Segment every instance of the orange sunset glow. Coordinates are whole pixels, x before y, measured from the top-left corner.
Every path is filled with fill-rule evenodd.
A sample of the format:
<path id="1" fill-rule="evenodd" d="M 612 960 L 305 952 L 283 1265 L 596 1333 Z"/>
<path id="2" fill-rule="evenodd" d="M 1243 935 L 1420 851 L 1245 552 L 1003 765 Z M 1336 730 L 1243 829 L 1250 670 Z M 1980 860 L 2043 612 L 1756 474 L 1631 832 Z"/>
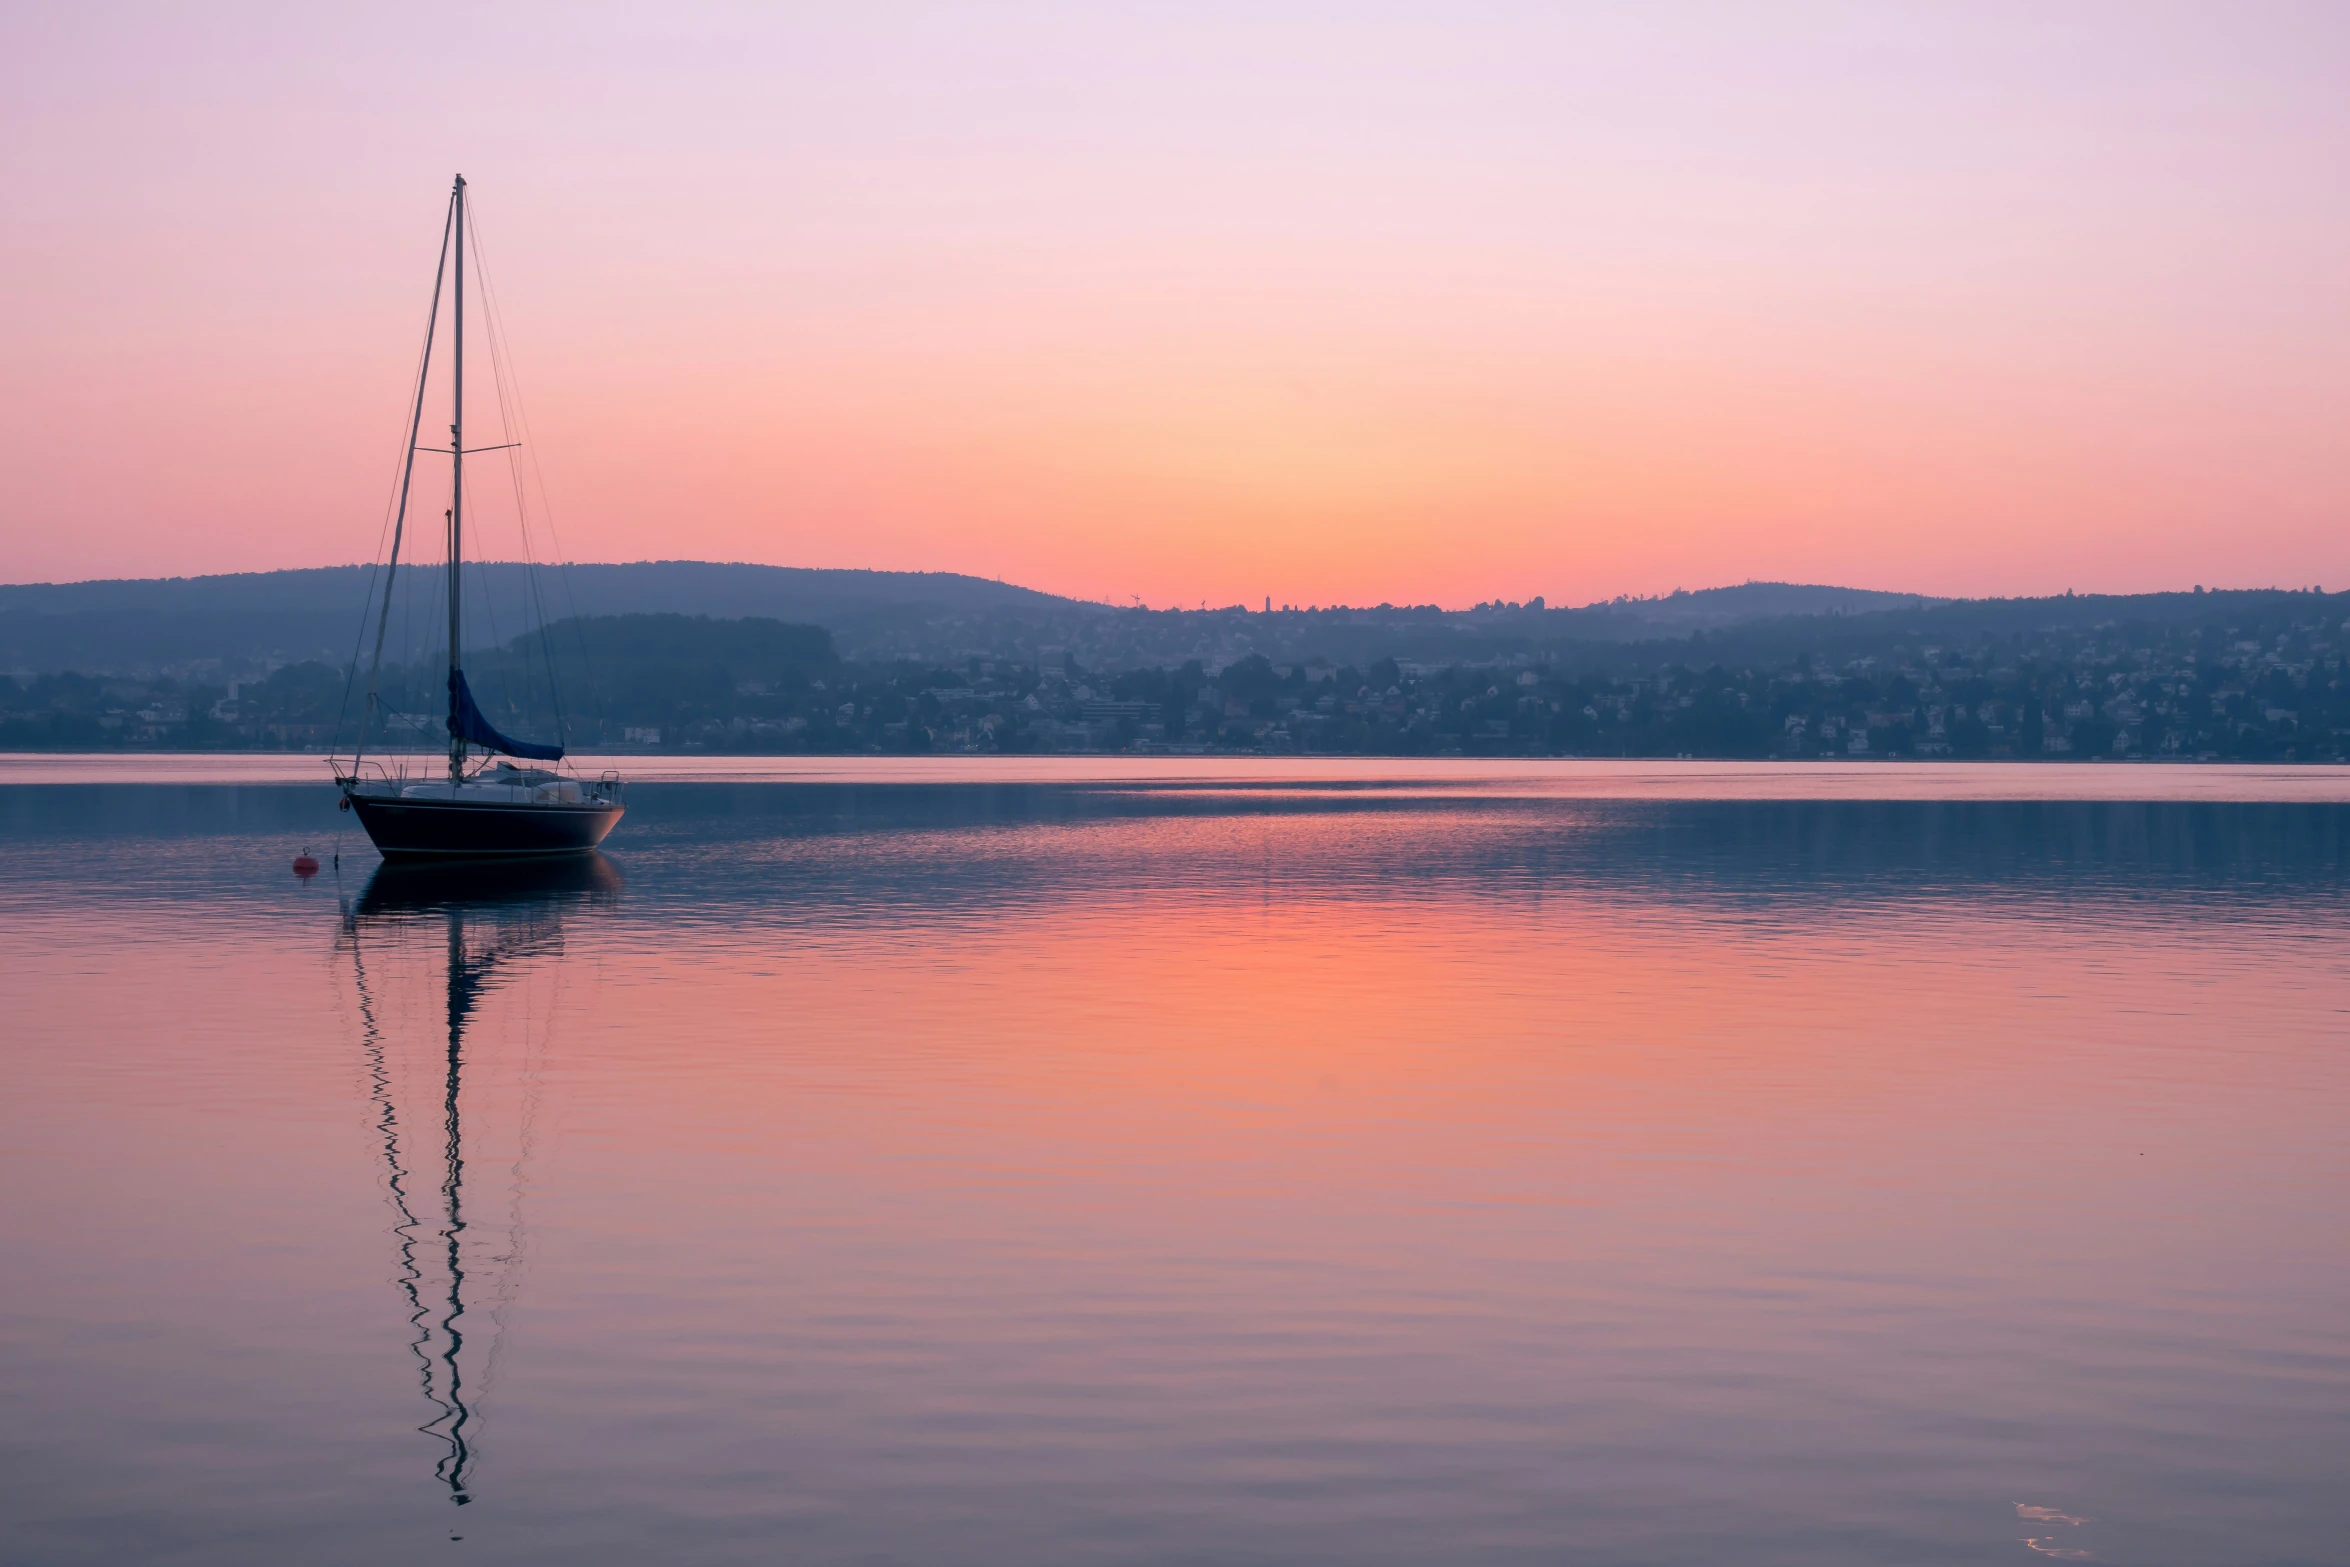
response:
<path id="1" fill-rule="evenodd" d="M 2328 72 L 2350 42 L 2338 8 L 1956 7 L 1933 11 L 1488 5 L 1471 17 L 1318 7 L 1072 12 L 1033 6 L 585 15 L 556 7 L 418 10 L 401 25 L 298 8 L 152 13 L 128 34 L 91 13 L 20 11 L 0 24 L 14 237 L 1 261 L 0 457 L 10 472 L 0 580 L 264 570 L 369 559 L 376 541 L 449 173 L 467 173 L 564 550 L 578 561 L 671 557 L 965 572 L 1118 603 L 1579 601 L 1766 577 L 1965 595 L 2349 581 L 2350 229 L 2339 196 L 2350 111 Z"/>

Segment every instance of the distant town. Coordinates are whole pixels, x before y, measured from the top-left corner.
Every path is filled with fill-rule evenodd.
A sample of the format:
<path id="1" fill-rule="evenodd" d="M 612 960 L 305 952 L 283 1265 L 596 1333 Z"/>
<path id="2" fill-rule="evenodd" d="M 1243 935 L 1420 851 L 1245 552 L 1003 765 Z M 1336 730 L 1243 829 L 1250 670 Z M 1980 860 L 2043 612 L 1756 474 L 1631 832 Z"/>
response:
<path id="1" fill-rule="evenodd" d="M 967 636 L 985 647 L 915 656 L 841 643 L 830 628 L 751 614 L 623 613 L 572 617 L 467 655 L 477 691 L 511 732 L 559 735 L 576 751 L 604 753 L 1081 753 L 1568 757 L 2339 760 L 2350 754 L 2350 595 L 2281 590 L 1961 601 L 1865 594 L 1790 613 L 1787 596 L 1848 591 L 1757 586 L 1564 610 L 1497 600 L 1471 611 L 1294 609 L 1169 612 L 1079 606 L 1081 638 L 1040 642 L 1073 624 L 1038 594 L 1019 605 L 1016 634 L 965 606 L 930 618 L 888 615 L 889 638 Z M 242 674 L 211 673 L 200 650 L 172 670 L 17 669 L 0 678 L 0 747 L 22 750 L 322 750 L 352 744 L 366 693 L 351 659 L 244 657 Z M 370 747 L 431 752 L 440 745 L 439 664 L 420 657 L 380 675 Z M 60 636 L 59 624 L 35 628 L 0 599 L 0 630 Z M 1152 656 L 1151 640 L 1214 638 L 1181 658 Z M 551 703 L 556 687 L 580 693 L 568 712 Z"/>

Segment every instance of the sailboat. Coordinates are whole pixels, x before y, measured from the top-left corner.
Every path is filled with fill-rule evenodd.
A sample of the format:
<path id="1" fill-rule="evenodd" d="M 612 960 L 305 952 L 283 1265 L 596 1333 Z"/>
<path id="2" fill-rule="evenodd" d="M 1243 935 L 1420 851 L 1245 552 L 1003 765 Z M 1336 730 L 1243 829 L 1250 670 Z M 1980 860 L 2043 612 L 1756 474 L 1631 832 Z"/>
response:
<path id="1" fill-rule="evenodd" d="M 529 763 L 562 763 L 565 747 L 508 738 L 485 717 L 467 682 L 462 663 L 462 575 L 466 456 L 509 446 L 467 449 L 464 443 L 466 180 L 459 174 L 451 191 L 391 535 L 391 548 L 378 616 L 366 703 L 352 758 L 331 760 L 344 809 L 351 811 L 386 858 L 555 855 L 591 852 L 609 835 L 625 810 L 621 781 L 615 772 L 591 780 Z M 417 455 L 426 451 L 452 456 L 451 503 L 445 514 L 448 637 L 446 778 L 414 780 L 365 759 L 368 722 L 377 716 L 384 641 Z M 453 282 L 450 447 L 418 445 L 443 282 Z"/>

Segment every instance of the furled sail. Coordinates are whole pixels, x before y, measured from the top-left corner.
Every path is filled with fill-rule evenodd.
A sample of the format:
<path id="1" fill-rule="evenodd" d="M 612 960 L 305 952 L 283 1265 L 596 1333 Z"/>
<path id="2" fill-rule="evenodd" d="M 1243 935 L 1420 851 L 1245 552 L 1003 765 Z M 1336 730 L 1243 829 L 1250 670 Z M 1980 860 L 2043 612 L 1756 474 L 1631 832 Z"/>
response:
<path id="1" fill-rule="evenodd" d="M 461 670 L 452 667 L 448 676 L 450 699 L 449 731 L 453 737 L 488 750 L 528 760 L 559 761 L 565 754 L 561 745 L 544 745 L 510 739 L 493 727 L 479 710 Z"/>

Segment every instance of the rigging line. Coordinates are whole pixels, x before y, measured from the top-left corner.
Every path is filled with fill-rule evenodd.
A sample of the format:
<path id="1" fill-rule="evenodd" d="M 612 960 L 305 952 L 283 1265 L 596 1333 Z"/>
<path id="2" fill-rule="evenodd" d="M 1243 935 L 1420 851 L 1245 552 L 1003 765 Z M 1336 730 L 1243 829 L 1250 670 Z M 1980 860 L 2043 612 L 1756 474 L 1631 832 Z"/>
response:
<path id="1" fill-rule="evenodd" d="M 527 510 L 511 452 L 515 432 L 501 356 L 499 334 L 487 280 L 480 275 L 478 232 L 468 236 L 477 271 L 476 295 L 493 375 L 493 391 L 501 418 L 501 435 L 507 438 L 509 477 L 514 489 L 517 525 L 522 557 L 525 615 L 535 596 L 535 564 L 529 547 Z M 514 681 L 502 640 L 498 646 L 497 689 L 510 713 L 520 713 L 514 698 Z M 520 655 L 522 699 L 525 706 L 534 700 L 527 647 Z M 487 593 L 489 580 L 486 560 L 480 578 Z M 497 640 L 494 612 L 492 616 L 493 640 Z M 466 498 L 473 499 L 469 487 Z"/>
<path id="2" fill-rule="evenodd" d="M 569 750 L 568 726 L 552 655 L 549 621 L 544 592 L 530 536 L 529 509 L 520 461 L 509 454 L 509 474 L 514 493 L 519 536 L 524 559 L 526 591 L 536 622 L 541 659 L 559 743 Z M 511 384 L 511 349 L 485 280 L 483 291 L 485 320 L 490 323 L 489 339 L 495 389 L 499 401 L 502 423 L 511 431 L 518 412 Z M 475 237 L 477 271 L 480 267 L 478 232 Z M 527 672 L 529 653 L 521 655 Z"/>
<path id="3" fill-rule="evenodd" d="M 414 628 L 417 609 L 417 595 L 413 583 L 419 573 L 411 573 L 411 588 L 402 599 L 403 634 L 402 649 L 403 711 L 415 712 L 418 695 L 416 687 L 419 672 L 416 663 L 416 643 Z"/>
<path id="4" fill-rule="evenodd" d="M 493 372 L 493 391 L 497 400 L 501 421 L 501 433 L 509 438 L 505 449 L 511 451 L 519 442 L 510 383 L 510 346 L 505 342 L 493 295 L 482 263 L 478 227 L 470 236 L 477 272 L 477 288 Z M 532 593 L 536 592 L 535 556 L 529 538 L 529 509 L 518 461 L 509 455 L 508 470 L 515 503 L 519 539 Z"/>
<path id="5" fill-rule="evenodd" d="M 560 542 L 552 501 L 522 398 L 518 372 L 512 369 L 515 418 L 540 496 L 540 509 L 548 534 L 550 552 L 561 583 L 601 737 L 607 720 L 578 604 L 569 559 Z M 504 319 L 490 287 L 486 263 L 483 257 L 477 216 L 473 229 L 474 253 L 480 273 L 486 318 L 491 321 L 494 334 L 505 335 Z"/>
<path id="6" fill-rule="evenodd" d="M 354 748 L 353 769 L 355 774 L 366 739 L 368 720 L 376 705 L 384 634 L 396 575 L 428 373 L 455 204 L 452 194 L 437 259 L 435 283 L 418 360 L 409 432 L 396 467 L 399 473 L 396 501 L 387 495 L 387 515 L 380 529 L 376 560 L 385 559 L 384 534 L 390 534 L 389 559 L 382 576 L 383 596 L 380 607 L 367 706 L 361 713 Z M 360 644 L 365 635 L 366 609 L 375 603 L 376 577 L 371 567 L 368 591 L 338 713 L 336 747 L 339 751 L 340 729 L 355 678 Z"/>
<path id="7" fill-rule="evenodd" d="M 499 638 L 494 598 L 494 580 L 491 575 L 491 562 L 478 559 L 474 564 L 482 613 L 489 625 L 490 647 L 493 656 L 503 653 L 503 645 Z M 509 711 L 513 710 L 512 692 L 502 657 L 498 657 L 492 667 L 497 684 L 497 692 L 505 701 Z M 480 515 L 474 505 L 470 475 L 463 478 L 468 512 Z"/>
<path id="8" fill-rule="evenodd" d="M 530 535 L 528 502 L 519 464 L 509 449 L 508 472 L 515 505 L 526 614 L 542 634 L 546 625 L 546 609 Z M 501 339 L 486 283 L 482 287 L 483 311 L 496 395 L 504 433 L 513 434 L 513 417 L 507 366 L 508 353 Z M 560 689 L 551 660 L 544 662 L 547 692 L 558 732 L 558 743 L 568 744 L 561 706 Z M 535 702 L 535 677 L 530 660 L 530 649 L 525 645 L 518 655 L 526 704 Z M 476 263 L 480 264 L 476 237 Z"/>
<path id="9" fill-rule="evenodd" d="M 482 314 L 491 356 L 493 381 L 504 433 L 528 440 L 504 317 L 483 256 L 478 218 L 470 236 L 476 268 Z M 526 590 L 539 626 L 542 657 L 559 743 L 569 750 L 568 726 L 554 666 L 545 598 L 529 536 L 529 511 L 520 462 L 509 453 L 509 472 L 514 488 L 518 527 L 524 559 Z M 550 548 L 555 548 L 550 505 L 542 504 L 542 512 L 549 515 Z M 529 654 L 522 655 L 527 670 Z"/>
<path id="10" fill-rule="evenodd" d="M 347 662 L 345 682 L 339 702 L 330 755 L 339 755 L 344 725 L 349 715 L 349 705 L 361 648 L 364 644 L 366 619 L 369 611 L 376 603 L 377 561 L 371 561 L 367 571 L 365 592 L 351 659 Z M 366 714 L 362 712 L 354 746 L 354 773 L 357 769 L 358 753 L 363 750 L 366 734 Z M 382 543 L 380 535 L 376 560 L 381 559 Z"/>
<path id="11" fill-rule="evenodd" d="M 384 536 L 391 531 L 394 504 L 391 491 L 397 489 L 395 485 L 388 489 L 384 518 L 380 521 L 378 546 L 370 561 L 352 657 L 346 666 L 346 678 L 339 704 L 333 743 L 334 751 L 339 753 L 342 727 L 349 714 L 349 703 L 369 610 L 377 605 L 376 592 L 380 564 L 384 558 Z M 355 748 L 364 746 L 366 715 L 362 712 Z M 389 577 L 383 582 L 388 604 Z M 393 547 L 396 556 L 396 541 Z"/>

